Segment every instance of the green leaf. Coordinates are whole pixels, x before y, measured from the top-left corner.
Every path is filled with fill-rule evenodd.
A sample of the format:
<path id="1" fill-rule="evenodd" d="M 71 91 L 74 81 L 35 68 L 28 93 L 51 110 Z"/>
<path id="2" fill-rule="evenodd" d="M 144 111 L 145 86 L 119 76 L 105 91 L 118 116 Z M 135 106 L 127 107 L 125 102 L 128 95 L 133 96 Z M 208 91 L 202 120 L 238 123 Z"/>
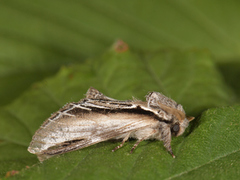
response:
<path id="1" fill-rule="evenodd" d="M 62 65 L 71 64 L 96 55 L 101 53 L 117 39 L 120 38 L 127 42 L 134 50 L 152 51 L 161 48 L 175 47 L 180 49 L 195 48 L 203 48 L 208 49 L 218 61 L 227 62 L 230 58 L 239 62 L 240 56 L 239 50 L 240 44 L 239 38 L 240 26 L 238 22 L 240 18 L 239 1 L 233 0 L 223 1 L 225 0 L 204 0 L 200 1 L 188 0 L 167 0 L 169 1 L 157 0 L 150 1 L 142 0 L 125 0 L 119 1 L 115 0 L 83 0 L 79 1 L 39 0 L 32 1 L 30 0 L 4 0 L 0 2 L 0 59 L 0 106 L 5 105 L 9 103 L 19 96 L 34 83 L 55 74 Z"/>
<path id="2" fill-rule="evenodd" d="M 28 164 L 29 165 L 35 161 L 35 163 L 37 163 L 36 158 L 34 155 L 29 155 L 28 151 L 27 153 L 26 145 L 20 145 L 17 143 L 5 142 L 1 142 L 0 145 L 0 169 L 0 177 L 3 177 L 7 174 L 5 173 L 14 170 L 20 171 L 19 170 L 28 168 Z M 21 133 L 24 134 L 24 132 Z"/>
<path id="3" fill-rule="evenodd" d="M 209 54 L 205 51 L 193 50 L 189 51 L 167 50 L 145 54 L 138 54 L 127 50 L 120 52 L 115 46 L 100 57 L 90 60 L 85 63 L 68 67 L 62 67 L 58 74 L 35 85 L 11 104 L 0 111 L 0 137 L 2 146 L 8 144 L 0 155 L 0 165 L 3 161 L 5 166 L 0 168 L 2 178 L 8 170 L 23 170 L 12 178 L 19 179 L 75 179 L 81 177 L 81 179 L 141 179 L 146 177 L 149 179 L 179 177 L 190 175 L 196 168 L 200 168 L 222 157 L 228 158 L 229 153 L 240 150 L 236 144 L 235 148 L 218 149 L 218 145 L 206 138 L 214 137 L 215 142 L 225 144 L 220 139 L 227 134 L 222 134 L 219 139 L 214 135 L 215 131 L 229 133 L 225 128 L 233 131 L 230 140 L 238 133 L 236 124 L 229 127 L 236 119 L 229 119 L 227 124 L 223 118 L 232 113 L 235 118 L 238 111 L 237 107 L 232 108 L 213 109 L 214 117 L 209 111 L 199 120 L 195 120 L 194 124 L 183 136 L 173 139 L 172 144 L 173 150 L 177 158 L 173 159 L 160 142 L 154 141 L 146 141 L 141 143 L 133 154 L 128 154 L 135 141 L 130 141 L 115 153 L 110 151 L 121 142 L 104 142 L 76 151 L 50 158 L 42 163 L 38 162 L 37 158 L 26 150 L 33 134 L 50 114 L 62 107 L 65 103 L 82 99 L 88 88 L 92 86 L 98 89 L 108 96 L 118 99 L 131 99 L 132 96 L 143 100 L 148 91 L 159 91 L 172 98 L 183 105 L 188 115 L 198 115 L 205 109 L 216 106 L 229 105 L 232 94 L 228 87 L 224 84 L 220 75 L 214 65 Z M 215 128 L 210 127 L 220 123 L 225 126 Z M 226 114 L 218 116 L 223 109 Z M 12 146 L 12 151 L 6 150 Z M 11 154 L 19 150 L 18 154 Z M 31 166 L 28 170 L 25 166 Z"/>

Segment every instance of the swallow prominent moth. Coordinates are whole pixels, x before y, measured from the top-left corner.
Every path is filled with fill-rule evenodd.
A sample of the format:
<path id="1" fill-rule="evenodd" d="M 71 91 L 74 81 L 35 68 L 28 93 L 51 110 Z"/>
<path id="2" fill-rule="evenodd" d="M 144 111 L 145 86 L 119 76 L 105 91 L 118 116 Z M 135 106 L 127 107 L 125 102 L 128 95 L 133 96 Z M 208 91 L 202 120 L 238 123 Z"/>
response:
<path id="1" fill-rule="evenodd" d="M 171 99 L 158 92 L 150 92 L 146 97 L 146 101 L 134 100 L 120 101 L 106 96 L 94 88 L 90 88 L 87 92 L 85 98 L 76 103 L 75 102 L 67 104 L 61 109 L 48 118 L 35 133 L 28 149 L 29 152 L 37 155 L 39 160 L 42 161 L 52 156 L 80 149 L 104 141 L 112 139 L 122 139 L 122 143 L 113 150 L 114 151 L 122 147 L 129 138 L 135 138 L 137 141 L 131 150 L 132 153 L 140 142 L 144 140 L 153 139 L 163 141 L 164 146 L 174 158 L 171 146 L 171 137 L 181 135 L 188 126 L 189 122 L 195 118 L 193 117 L 187 117 L 182 106 Z"/>

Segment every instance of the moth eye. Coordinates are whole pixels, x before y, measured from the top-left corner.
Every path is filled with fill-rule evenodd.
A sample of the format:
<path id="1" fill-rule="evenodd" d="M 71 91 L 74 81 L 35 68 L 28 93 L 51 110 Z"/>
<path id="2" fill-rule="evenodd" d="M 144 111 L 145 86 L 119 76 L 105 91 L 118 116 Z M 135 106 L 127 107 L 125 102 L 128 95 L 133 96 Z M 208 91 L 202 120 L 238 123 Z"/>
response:
<path id="1" fill-rule="evenodd" d="M 175 124 L 172 129 L 174 132 L 178 132 L 180 128 L 179 125 L 180 124 Z"/>

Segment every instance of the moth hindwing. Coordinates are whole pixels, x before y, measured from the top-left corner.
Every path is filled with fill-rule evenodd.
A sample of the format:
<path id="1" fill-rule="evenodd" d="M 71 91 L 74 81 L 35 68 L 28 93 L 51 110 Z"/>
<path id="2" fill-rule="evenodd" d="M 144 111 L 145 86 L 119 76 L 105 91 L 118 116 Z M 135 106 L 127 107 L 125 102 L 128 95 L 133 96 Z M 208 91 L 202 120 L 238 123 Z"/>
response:
<path id="1" fill-rule="evenodd" d="M 185 113 L 182 106 L 171 99 L 157 92 L 151 92 L 146 97 L 146 102 L 137 100 L 120 101 L 106 96 L 101 93 L 97 90 L 93 88 L 89 88 L 85 98 L 76 103 L 69 103 L 46 120 L 42 125 L 35 133 L 28 149 L 29 152 L 37 155 L 40 161 L 44 160 L 55 155 L 64 153 L 83 148 L 104 141 L 112 139 L 123 139 L 121 144 L 112 150 L 114 151 L 123 146 L 125 142 L 130 138 L 135 138 L 137 141 L 131 150 L 131 153 L 142 140 L 153 139 L 163 141 L 165 147 L 170 153 L 174 157 L 171 146 L 171 139 L 172 135 L 177 136 L 181 135 L 185 130 L 193 117 L 186 117 Z"/>

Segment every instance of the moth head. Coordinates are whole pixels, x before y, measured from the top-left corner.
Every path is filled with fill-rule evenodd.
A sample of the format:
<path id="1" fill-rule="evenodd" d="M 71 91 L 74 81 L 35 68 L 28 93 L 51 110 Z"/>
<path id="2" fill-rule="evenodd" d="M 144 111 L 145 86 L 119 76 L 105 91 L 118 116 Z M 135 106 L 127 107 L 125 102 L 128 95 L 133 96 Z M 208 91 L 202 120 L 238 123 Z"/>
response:
<path id="1" fill-rule="evenodd" d="M 194 117 L 187 117 L 183 108 L 182 105 L 181 105 L 177 103 L 173 100 L 167 97 L 160 93 L 156 92 L 151 92 L 146 96 L 147 104 L 148 102 L 148 107 L 150 107 L 154 109 L 160 109 L 164 111 L 158 111 L 161 112 L 160 118 L 161 117 L 163 117 L 165 120 L 170 121 L 171 121 L 171 126 L 170 126 L 172 134 L 176 136 L 178 136 L 182 134 L 188 126 L 189 122 L 190 121 L 194 119 Z"/>
<path id="2" fill-rule="evenodd" d="M 171 126 L 171 134 L 175 136 L 179 136 L 183 134 L 185 130 L 188 126 L 190 121 L 191 121 L 195 118 L 193 117 L 188 116 L 183 119 L 176 119 L 174 120 L 172 125 Z"/>

